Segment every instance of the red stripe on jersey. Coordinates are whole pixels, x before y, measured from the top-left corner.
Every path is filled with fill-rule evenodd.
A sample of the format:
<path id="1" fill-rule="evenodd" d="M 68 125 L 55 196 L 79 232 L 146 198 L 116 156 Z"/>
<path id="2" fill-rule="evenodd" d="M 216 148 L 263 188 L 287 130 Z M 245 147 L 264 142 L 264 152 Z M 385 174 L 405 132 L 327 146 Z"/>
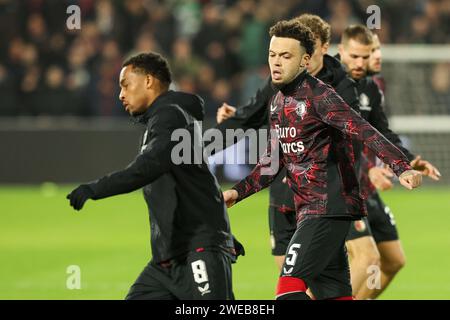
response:
<path id="1" fill-rule="evenodd" d="M 198 248 L 197 247 L 196 252 L 203 252 L 204 250 L 204 248 Z"/>
<path id="2" fill-rule="evenodd" d="M 338 297 L 330 299 L 328 300 L 357 300 L 352 296 L 341 296 L 343 297 Z"/>
<path id="3" fill-rule="evenodd" d="M 276 290 L 276 294 L 277 296 L 288 293 L 293 292 L 306 292 L 308 288 L 306 284 L 303 280 L 298 278 L 284 276 L 279 278 Z"/>

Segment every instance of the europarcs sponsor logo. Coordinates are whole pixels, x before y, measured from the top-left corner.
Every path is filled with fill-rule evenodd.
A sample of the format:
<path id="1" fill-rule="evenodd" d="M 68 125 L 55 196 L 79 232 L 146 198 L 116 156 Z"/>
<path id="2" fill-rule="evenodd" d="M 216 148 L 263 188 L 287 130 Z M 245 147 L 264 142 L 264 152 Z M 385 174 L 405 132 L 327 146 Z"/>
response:
<path id="1" fill-rule="evenodd" d="M 287 154 L 291 153 L 298 154 L 304 152 L 305 148 L 303 141 L 297 140 L 298 141 L 288 142 L 282 142 L 282 139 L 296 139 L 297 137 L 297 129 L 294 127 L 280 127 L 279 125 L 275 125 L 275 127 L 277 134 L 278 139 L 280 142 L 283 152 Z"/>

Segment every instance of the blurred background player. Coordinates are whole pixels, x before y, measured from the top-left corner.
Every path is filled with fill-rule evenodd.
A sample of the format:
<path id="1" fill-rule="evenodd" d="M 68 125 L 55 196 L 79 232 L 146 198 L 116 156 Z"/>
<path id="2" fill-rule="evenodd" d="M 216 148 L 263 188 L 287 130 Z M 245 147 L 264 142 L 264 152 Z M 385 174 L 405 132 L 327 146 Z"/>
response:
<path id="1" fill-rule="evenodd" d="M 382 191 L 388 190 L 393 187 L 392 179 L 393 175 L 391 170 L 382 165 L 377 165 L 377 158 L 370 150 L 364 148 L 363 162 L 362 170 L 368 170 L 368 177 L 371 181 L 366 181 L 367 185 L 368 198 L 370 212 L 368 218 L 371 230 L 379 252 L 380 256 L 381 284 L 380 288 L 370 288 L 367 284 L 363 284 L 361 288 L 357 291 L 357 296 L 362 299 L 374 299 L 380 295 L 386 288 L 395 276 L 405 265 L 406 259 L 399 237 L 394 216 L 390 208 L 386 206 L 375 189 Z M 381 74 L 382 64 L 382 54 L 380 41 L 377 34 L 373 34 L 373 44 L 368 66 L 368 74 L 373 79 L 384 96 L 386 88 L 386 84 L 384 79 Z M 427 161 L 421 160 L 421 156 L 416 156 L 411 164 L 416 167 L 422 166 L 424 171 L 430 171 L 424 173 L 434 180 L 439 180 L 440 174 L 438 170 L 432 166 Z"/>
<path id="2" fill-rule="evenodd" d="M 371 166 L 366 160 L 365 165 L 361 167 L 361 177 L 363 192 L 369 196 L 367 202 L 369 225 L 363 225 L 359 222 L 354 222 L 348 237 L 347 246 L 351 260 L 352 284 L 355 296 L 359 299 L 374 298 L 380 294 L 404 264 L 405 259 L 402 247 L 398 239 L 398 233 L 391 213 L 381 200 L 377 192 L 370 188 L 370 182 L 367 175 Z M 413 167 L 434 180 L 439 180 L 440 173 L 432 164 L 412 155 L 410 151 L 404 147 L 398 135 L 391 130 L 386 116 L 384 112 L 384 96 L 371 76 L 367 75 L 371 55 L 375 54 L 372 63 L 375 70 L 381 71 L 381 54 L 379 42 L 374 41 L 372 32 L 362 25 L 351 25 L 344 30 L 339 47 L 339 54 L 342 62 L 347 68 L 348 73 L 357 83 L 361 115 L 367 120 L 386 137 L 406 154 Z M 371 290 L 366 281 L 369 275 L 368 270 L 373 266 L 381 266 L 381 288 L 377 290 Z M 392 176 L 386 169 L 380 169 L 382 175 Z M 370 228 L 370 235 L 361 232 Z M 365 157 L 374 157 L 367 154 L 366 148 Z M 373 171 L 370 175 L 374 176 L 377 172 Z"/>

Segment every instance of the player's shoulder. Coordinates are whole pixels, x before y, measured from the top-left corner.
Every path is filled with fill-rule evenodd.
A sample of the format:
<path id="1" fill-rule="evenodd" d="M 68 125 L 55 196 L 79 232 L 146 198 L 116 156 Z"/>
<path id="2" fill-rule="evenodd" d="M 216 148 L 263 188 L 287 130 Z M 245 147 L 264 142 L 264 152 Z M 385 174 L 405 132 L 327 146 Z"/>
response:
<path id="1" fill-rule="evenodd" d="M 331 85 L 326 83 L 318 78 L 313 76 L 309 74 L 307 74 L 305 81 L 305 82 L 310 89 L 313 96 L 321 96 L 325 94 L 327 94 L 334 93 L 334 89 Z"/>
<path id="2" fill-rule="evenodd" d="M 184 125 L 195 120 L 203 120 L 204 114 L 203 100 L 200 96 L 182 92 L 172 91 L 166 94 L 153 105 L 149 108 L 154 108 L 153 113 L 154 122 L 162 122 L 174 125 Z"/>

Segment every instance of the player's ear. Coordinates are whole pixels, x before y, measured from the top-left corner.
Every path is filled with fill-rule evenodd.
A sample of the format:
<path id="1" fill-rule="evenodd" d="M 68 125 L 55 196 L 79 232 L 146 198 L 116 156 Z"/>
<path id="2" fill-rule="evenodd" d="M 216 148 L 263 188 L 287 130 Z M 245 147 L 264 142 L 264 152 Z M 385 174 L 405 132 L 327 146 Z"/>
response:
<path id="1" fill-rule="evenodd" d="M 152 75 L 148 74 L 147 76 L 146 74 L 146 88 L 149 89 L 152 87 L 155 81 L 154 77 Z"/>
<path id="2" fill-rule="evenodd" d="M 303 68 L 307 67 L 309 63 L 311 57 L 310 56 L 308 53 L 304 53 L 301 59 L 300 67 Z"/>
<path id="3" fill-rule="evenodd" d="M 322 54 L 324 55 L 327 54 L 329 47 L 329 42 L 328 42 L 324 44 L 321 49 L 322 50 Z"/>

